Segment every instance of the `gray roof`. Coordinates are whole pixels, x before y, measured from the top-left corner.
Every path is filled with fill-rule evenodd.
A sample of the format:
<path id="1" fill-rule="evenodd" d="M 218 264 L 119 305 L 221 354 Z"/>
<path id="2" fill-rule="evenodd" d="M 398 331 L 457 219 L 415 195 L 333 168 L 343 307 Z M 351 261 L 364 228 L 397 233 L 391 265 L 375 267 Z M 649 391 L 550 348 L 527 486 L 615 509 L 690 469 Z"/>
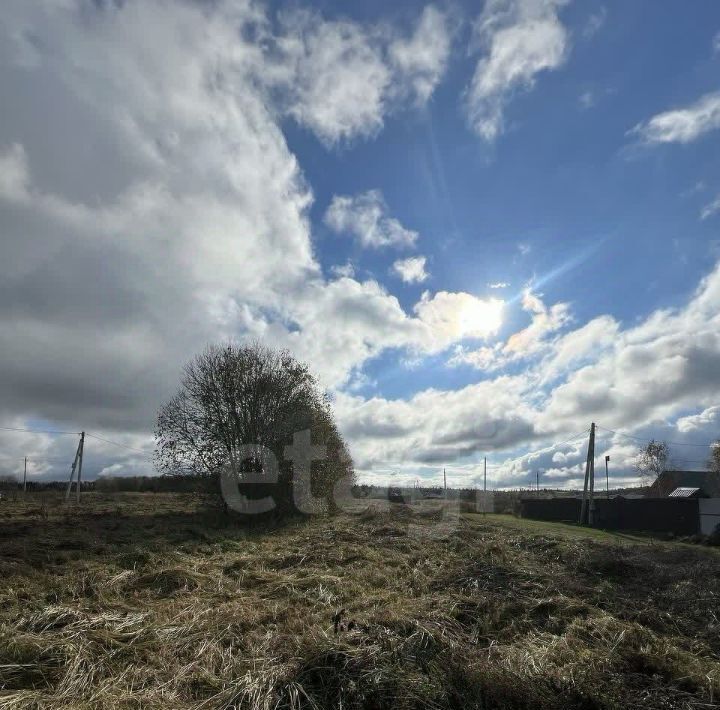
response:
<path id="1" fill-rule="evenodd" d="M 701 488 L 703 493 L 712 497 L 720 496 L 720 474 L 715 472 L 703 471 L 691 471 L 665 470 L 651 486 L 649 492 L 649 496 L 667 496 L 671 492 L 677 488 Z"/>
<path id="2" fill-rule="evenodd" d="M 701 490 L 700 488 L 678 487 L 669 494 L 669 497 L 692 497 L 698 494 Z"/>

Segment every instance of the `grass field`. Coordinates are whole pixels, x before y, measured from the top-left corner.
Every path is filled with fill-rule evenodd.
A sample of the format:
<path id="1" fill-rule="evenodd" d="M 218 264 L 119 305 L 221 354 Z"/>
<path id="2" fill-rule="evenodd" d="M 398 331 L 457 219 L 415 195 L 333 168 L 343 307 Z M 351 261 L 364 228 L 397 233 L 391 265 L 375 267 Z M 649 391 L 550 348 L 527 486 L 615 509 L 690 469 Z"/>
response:
<path id="1" fill-rule="evenodd" d="M 437 510 L 414 513 L 402 506 L 327 519 L 294 520 L 282 526 L 255 522 L 251 527 L 223 514 L 199 510 L 190 496 L 162 494 L 118 494 L 111 497 L 88 495 L 79 510 L 52 498 L 0 503 L 0 708 L 584 708 L 713 708 L 720 697 L 720 557 L 715 550 L 496 516 L 465 515 L 444 525 Z"/>

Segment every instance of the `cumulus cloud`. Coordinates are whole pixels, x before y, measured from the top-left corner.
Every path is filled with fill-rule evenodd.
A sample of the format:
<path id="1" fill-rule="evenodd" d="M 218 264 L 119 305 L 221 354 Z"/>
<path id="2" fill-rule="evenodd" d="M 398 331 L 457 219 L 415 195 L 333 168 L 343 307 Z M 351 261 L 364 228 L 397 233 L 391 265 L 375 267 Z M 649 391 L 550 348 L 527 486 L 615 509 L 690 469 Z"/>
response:
<path id="1" fill-rule="evenodd" d="M 712 429 L 720 390 L 720 269 L 711 272 L 686 307 L 658 312 L 629 328 L 604 315 L 570 331 L 564 304 L 547 305 L 534 293 L 525 297 L 530 324 L 500 345 L 511 358 L 523 356 L 524 369 L 512 375 L 493 375 L 455 391 L 425 390 L 403 400 L 359 397 L 351 392 L 369 381 L 362 365 L 390 348 L 417 362 L 471 339 L 490 339 L 499 332 L 505 306 L 500 300 L 444 291 L 424 294 L 414 306 L 405 308 L 381 283 L 357 279 L 348 267 L 325 279 L 314 255 L 308 212 L 314 196 L 283 135 L 282 122 L 291 116 L 330 142 L 371 133 L 396 100 L 423 98 L 435 76 L 425 58 L 413 68 L 402 46 L 437 24 L 428 10 L 408 32 L 342 22 L 328 26 L 275 24 L 260 5 L 239 2 L 41 3 L 6 0 L 0 25 L 1 89 L 24 85 L 4 114 L 0 144 L 0 369 L 0 415 L 5 426 L 48 420 L 74 432 L 85 428 L 139 450 L 135 452 L 95 440 L 88 447 L 88 472 L 150 472 L 151 431 L 157 406 L 174 391 L 181 365 L 209 341 L 258 337 L 273 345 L 288 347 L 321 374 L 327 387 L 349 387 L 335 397 L 342 426 L 364 471 L 395 460 L 426 468 L 454 461 L 469 477 L 481 451 L 510 452 L 585 428 L 591 418 L 626 432 L 682 414 L 679 436 Z M 313 110 L 302 103 L 317 90 L 306 74 L 325 56 L 369 62 L 364 80 L 383 86 L 379 95 L 367 88 L 373 110 L 356 123 L 336 107 L 337 95 L 317 93 Z M 66 476 L 76 439 L 6 431 L 0 440 L 16 471 L 26 453 L 31 456 L 32 476 Z M 418 235 L 390 217 L 379 192 L 340 219 L 344 230 L 373 246 L 413 246 Z M 494 21 L 497 35 L 526 21 L 511 12 Z M 551 23 L 558 3 L 544 3 L 546 10 L 529 25 Z M 558 469 L 575 466 L 572 449 L 563 448 L 564 461 L 549 462 Z M 366 46 L 389 67 L 388 83 Z M 526 85 L 526 74 L 510 74 L 515 86 Z M 495 15 L 507 4 L 489 3 Z M 699 404 L 701 420 L 687 410 Z M 299 90 L 284 92 L 297 77 Z"/>
<path id="2" fill-rule="evenodd" d="M 552 391 L 543 416 L 556 422 L 575 421 L 580 415 L 593 416 L 614 424 L 611 428 L 632 426 L 644 421 L 669 417 L 683 408 L 714 405 L 720 390 L 720 269 L 716 267 L 712 273 L 703 280 L 690 303 L 684 309 L 656 311 L 640 325 L 617 332 L 602 355 L 594 362 L 571 373 L 565 382 Z"/>
<path id="3" fill-rule="evenodd" d="M 388 216 L 388 209 L 380 190 L 370 190 L 353 196 L 334 196 L 325 214 L 325 222 L 330 228 L 339 233 L 347 233 L 355 236 L 363 246 L 372 248 L 393 247 L 413 247 L 418 237 L 418 232 L 407 229 L 395 218 Z"/>
<path id="4" fill-rule="evenodd" d="M 684 307 L 653 312 L 642 322 L 625 328 L 609 315 L 599 316 L 577 328 L 552 338 L 521 373 L 510 376 L 502 374 L 451 392 L 431 389 L 404 400 L 339 398 L 339 410 L 364 471 L 392 460 L 407 468 L 436 463 L 462 467 L 469 481 L 481 468 L 476 456 L 528 448 L 532 451 L 505 458 L 493 454 L 493 485 L 520 485 L 538 467 L 548 478 L 569 486 L 581 484 L 587 433 L 591 420 L 617 432 L 599 431 L 598 456 L 611 455 L 614 485 L 630 485 L 636 480 L 632 465 L 641 441 L 653 437 L 675 442 L 674 459 L 680 465 L 699 466 L 707 455 L 706 444 L 718 438 L 720 375 L 720 264 L 716 265 Z M 533 315 L 550 314 L 554 310 L 528 295 L 525 306 Z M 382 437 L 364 426 L 377 418 L 384 422 Z M 580 435 L 562 446 L 549 446 L 549 442 L 563 439 L 573 432 Z M 534 337 L 525 342 L 538 343 Z"/>
<path id="5" fill-rule="evenodd" d="M 429 4 L 423 10 L 413 34 L 408 37 L 398 37 L 390 43 L 388 51 L 391 63 L 402 78 L 400 86 L 410 90 L 416 102 L 422 104 L 429 100 L 446 70 L 456 24 L 448 14 Z"/>
<path id="6" fill-rule="evenodd" d="M 336 399 L 336 409 L 342 428 L 352 443 L 353 453 L 361 469 L 369 470 L 375 465 L 392 464 L 450 464 L 479 451 L 490 451 L 512 446 L 518 441 L 526 441 L 532 437 L 531 410 L 522 398 L 523 383 L 521 379 L 508 377 L 469 386 L 457 391 L 426 390 L 406 400 L 388 400 L 377 396 L 367 400 L 340 393 Z"/>
<path id="7" fill-rule="evenodd" d="M 467 115 L 470 127 L 485 140 L 493 141 L 504 131 L 506 106 L 518 90 L 532 89 L 539 73 L 556 69 L 562 65 L 567 57 L 569 41 L 568 33 L 558 17 L 558 11 L 568 0 L 489 0 L 473 25 L 473 48 L 482 53 L 465 97 Z"/>
<path id="8" fill-rule="evenodd" d="M 441 344 L 434 348 L 440 350 L 457 340 L 468 338 L 484 338 L 497 333 L 502 321 L 503 301 L 494 298 L 488 299 L 481 299 L 466 293 L 454 293 L 441 291 L 432 296 L 426 291 L 422 296 L 421 301 L 414 306 L 414 310 L 418 317 L 430 330 L 433 340 Z"/>
<path id="9" fill-rule="evenodd" d="M 452 30 L 446 13 L 429 4 L 422 12 L 410 34 L 404 34 L 385 26 L 364 25 L 347 20 L 326 20 L 317 12 L 299 8 L 281 13 L 282 32 L 277 38 L 278 64 L 273 70 L 273 78 L 285 93 L 283 99 L 285 110 L 299 123 L 309 128 L 325 143 L 331 145 L 354 138 L 371 136 L 382 128 L 385 115 L 396 109 L 408 98 L 412 104 L 421 105 L 428 101 L 445 71 L 449 54 Z"/>
<path id="10" fill-rule="evenodd" d="M 341 265 L 336 265 L 331 268 L 331 272 L 335 277 L 342 278 L 353 278 L 355 275 L 355 267 L 351 262 L 347 262 Z"/>
<path id="11" fill-rule="evenodd" d="M 711 406 L 696 414 L 685 416 L 678 419 L 676 423 L 676 427 L 679 432 L 686 434 L 699 432 L 705 440 L 708 432 L 712 436 L 718 434 L 720 439 L 720 406 Z"/>
<path id="12" fill-rule="evenodd" d="M 417 256 L 395 261 L 393 265 L 393 271 L 406 283 L 420 283 L 426 280 L 429 276 L 426 270 L 426 257 L 422 256 Z"/>
<path id="13" fill-rule="evenodd" d="M 493 282 L 495 283 L 490 283 L 489 282 L 488 287 L 492 289 L 502 289 L 507 288 L 510 284 L 507 282 Z"/>
<path id="14" fill-rule="evenodd" d="M 518 353 L 525 356 L 532 355 L 538 351 L 547 335 L 558 330 L 569 321 L 569 305 L 565 303 L 554 304 L 551 308 L 547 308 L 541 299 L 528 288 L 524 290 L 522 298 L 522 306 L 524 310 L 532 314 L 531 324 L 526 328 L 513 334 L 508 340 L 505 346 L 506 351 L 510 353 Z"/>
<path id="15" fill-rule="evenodd" d="M 687 107 L 670 110 L 656 115 L 646 121 L 635 126 L 629 133 L 637 136 L 646 144 L 680 143 L 685 144 L 692 142 L 709 132 L 720 128 L 720 92 L 713 92 L 702 96 L 699 100 Z"/>
<path id="16" fill-rule="evenodd" d="M 720 194 L 716 198 L 706 205 L 705 205 L 701 211 L 701 219 L 704 220 L 714 215 L 720 211 Z"/>
<path id="17" fill-rule="evenodd" d="M 476 350 L 468 350 L 465 346 L 459 345 L 449 362 L 452 365 L 467 364 L 483 370 L 496 370 L 516 360 L 535 357 L 553 347 L 553 343 L 547 338 L 570 322 L 570 308 L 568 303 L 553 304 L 549 309 L 537 294 L 526 288 L 523 292 L 521 303 L 523 310 L 531 314 L 531 321 L 528 326 L 514 333 L 503 343 L 498 343 L 492 347 L 482 347 Z"/>
<path id="18" fill-rule="evenodd" d="M 181 365 L 209 341 L 259 336 L 272 345 L 290 347 L 323 375 L 327 387 L 358 379 L 363 360 L 392 347 L 419 353 L 435 352 L 466 332 L 410 314 L 379 283 L 356 281 L 348 268 L 326 281 L 314 256 L 308 214 L 313 195 L 282 133 L 281 122 L 317 89 L 301 79 L 325 57 L 370 62 L 367 82 L 382 74 L 363 46 L 380 42 L 390 77 L 384 90 L 411 99 L 442 73 L 407 65 L 401 71 L 389 48 L 398 39 L 412 40 L 442 25 L 430 10 L 406 33 L 387 24 L 382 39 L 366 39 L 380 30 L 347 22 L 322 26 L 275 24 L 261 5 L 238 2 L 196 3 L 32 3 L 10 0 L 3 5 L 0 46 L 4 69 L 0 85 L 5 94 L 21 83 L 0 132 L 0 322 L 2 327 L 0 413 L 3 421 L 52 421 L 74 430 L 85 428 L 149 451 L 156 408 L 175 390 Z M 337 96 L 317 93 L 317 113 L 296 115 L 324 137 L 362 135 L 364 128 L 331 117 Z M 147 458 L 95 442 L 87 448 L 100 454 L 87 474 L 126 465 L 140 473 L 152 470 Z M 414 243 L 416 235 L 383 213 L 377 227 L 392 242 Z M 50 452 L 40 440 L 21 440 L 17 456 Z M 296 78 L 302 95 L 284 92 Z M 32 37 L 32 53 L 18 37 Z M 285 55 L 297 51 L 297 62 L 285 62 Z M 382 101 L 373 110 L 386 111 Z"/>

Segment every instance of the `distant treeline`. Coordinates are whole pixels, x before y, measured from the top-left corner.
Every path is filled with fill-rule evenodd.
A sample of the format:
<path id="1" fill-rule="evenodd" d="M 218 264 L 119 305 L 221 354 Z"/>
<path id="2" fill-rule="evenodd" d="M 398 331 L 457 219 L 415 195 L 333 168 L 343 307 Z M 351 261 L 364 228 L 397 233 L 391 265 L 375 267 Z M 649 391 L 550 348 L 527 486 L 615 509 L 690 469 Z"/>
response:
<path id="1" fill-rule="evenodd" d="M 166 475 L 159 476 L 135 476 L 119 477 L 101 476 L 98 480 L 82 481 L 82 491 L 94 491 L 106 493 L 119 492 L 166 492 L 189 493 L 213 493 L 218 491 L 219 483 L 216 476 Z M 394 502 L 410 502 L 414 499 L 433 498 L 441 498 L 445 495 L 442 486 L 419 487 L 381 486 L 365 484 L 359 484 L 352 487 L 353 496 L 362 499 L 388 499 Z M 542 488 L 539 492 L 532 488 L 520 488 L 515 490 L 493 491 L 497 508 L 510 510 L 515 508 L 515 502 L 522 497 L 561 497 L 578 495 L 580 491 Z M 27 481 L 27 491 L 64 491 L 67 485 L 67 481 Z M 479 488 L 460 488 L 447 491 L 453 499 L 471 502 L 476 500 Z M 22 483 L 14 478 L 9 480 L 0 480 L 0 490 L 11 491 L 22 487 Z M 643 488 L 629 488 L 610 491 L 612 495 L 644 492 Z M 604 496 L 605 492 L 595 492 L 598 497 Z"/>

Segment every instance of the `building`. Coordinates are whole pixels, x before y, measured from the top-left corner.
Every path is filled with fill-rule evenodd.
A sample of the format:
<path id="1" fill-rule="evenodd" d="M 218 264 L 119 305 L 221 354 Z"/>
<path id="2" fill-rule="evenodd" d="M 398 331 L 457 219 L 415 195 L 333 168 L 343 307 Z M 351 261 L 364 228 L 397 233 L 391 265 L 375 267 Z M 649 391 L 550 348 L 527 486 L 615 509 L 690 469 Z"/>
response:
<path id="1" fill-rule="evenodd" d="M 678 489 L 699 489 L 694 495 L 695 497 L 712 498 L 720 498 L 720 473 L 707 471 L 687 471 L 667 470 L 662 473 L 649 488 L 646 497 L 653 498 L 667 497 Z"/>
<path id="2" fill-rule="evenodd" d="M 703 493 L 703 489 L 697 488 L 680 487 L 677 488 L 668 495 L 672 498 L 674 497 L 693 498 L 704 498 L 708 496 Z"/>

